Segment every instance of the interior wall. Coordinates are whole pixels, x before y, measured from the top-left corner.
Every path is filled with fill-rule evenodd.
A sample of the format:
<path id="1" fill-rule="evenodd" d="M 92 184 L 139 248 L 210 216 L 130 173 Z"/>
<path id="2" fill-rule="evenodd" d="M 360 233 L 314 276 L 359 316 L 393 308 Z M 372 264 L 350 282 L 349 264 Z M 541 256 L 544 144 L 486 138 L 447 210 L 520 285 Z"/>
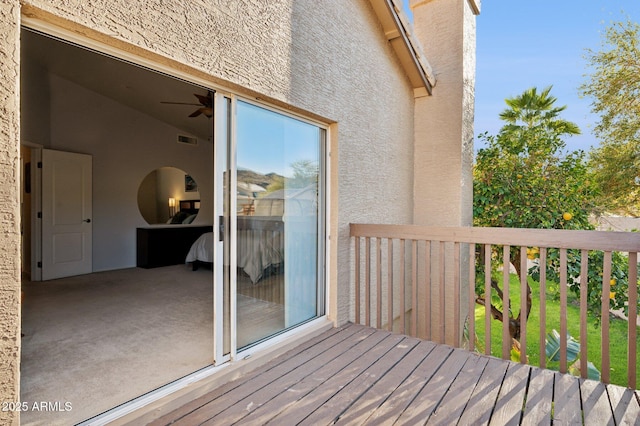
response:
<path id="1" fill-rule="evenodd" d="M 212 224 L 213 207 L 212 168 L 213 146 L 211 141 L 201 139 L 196 146 L 177 143 L 177 134 L 182 132 L 178 129 L 55 75 L 48 76 L 50 100 L 50 143 L 42 143 L 47 148 L 93 155 L 93 271 L 101 271 L 132 267 L 136 266 L 136 228 L 148 226 L 139 211 L 137 201 L 138 187 L 147 174 L 159 167 L 171 166 L 181 169 L 193 176 L 199 186 L 201 198 L 201 210 L 193 224 Z M 204 116 L 193 119 L 208 120 Z"/>

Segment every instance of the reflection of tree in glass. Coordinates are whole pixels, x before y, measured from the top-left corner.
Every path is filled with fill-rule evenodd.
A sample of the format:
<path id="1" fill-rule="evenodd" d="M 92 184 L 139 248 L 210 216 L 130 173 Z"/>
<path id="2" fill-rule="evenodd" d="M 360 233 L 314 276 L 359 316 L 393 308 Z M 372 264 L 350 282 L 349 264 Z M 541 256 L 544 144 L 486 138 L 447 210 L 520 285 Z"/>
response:
<path id="1" fill-rule="evenodd" d="M 318 175 L 319 173 L 317 161 L 304 160 L 297 160 L 290 165 L 293 170 L 293 174 L 292 177 L 283 177 L 275 174 L 272 179 L 272 183 L 266 188 L 268 193 L 287 188 L 303 188 L 311 184 L 318 182 Z"/>

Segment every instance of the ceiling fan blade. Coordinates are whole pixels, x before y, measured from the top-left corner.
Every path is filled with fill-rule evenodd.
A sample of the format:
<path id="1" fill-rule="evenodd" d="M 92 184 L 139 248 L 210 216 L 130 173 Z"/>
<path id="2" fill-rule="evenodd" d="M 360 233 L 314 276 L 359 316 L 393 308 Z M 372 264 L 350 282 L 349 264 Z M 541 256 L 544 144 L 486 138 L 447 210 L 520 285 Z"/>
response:
<path id="1" fill-rule="evenodd" d="M 198 109 L 188 116 L 191 117 L 196 117 L 202 114 L 203 112 L 202 113 L 202 108 L 200 108 Z"/>
<path id="2" fill-rule="evenodd" d="M 202 105 L 206 107 L 211 107 L 212 105 L 212 101 L 210 96 L 208 95 L 204 95 L 194 94 L 194 96 L 196 96 L 201 104 Z"/>

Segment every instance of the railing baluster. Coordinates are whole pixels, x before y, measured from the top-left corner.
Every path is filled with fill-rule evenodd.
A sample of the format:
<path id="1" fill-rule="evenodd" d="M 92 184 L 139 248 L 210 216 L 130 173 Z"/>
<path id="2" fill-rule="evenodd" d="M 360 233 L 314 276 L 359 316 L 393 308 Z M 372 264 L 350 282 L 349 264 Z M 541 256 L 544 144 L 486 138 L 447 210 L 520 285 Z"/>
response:
<path id="1" fill-rule="evenodd" d="M 439 343 L 445 344 L 446 334 L 446 322 L 445 307 L 446 303 L 445 294 L 445 276 L 446 272 L 445 265 L 446 258 L 445 247 L 445 242 L 440 240 L 439 257 L 439 277 L 440 275 L 439 284 L 439 312 L 440 316 L 439 321 Z"/>
<path id="2" fill-rule="evenodd" d="M 381 254 L 382 250 L 382 238 L 376 238 L 376 322 L 378 330 L 382 327 L 382 289 L 381 266 L 382 258 Z"/>
<path id="3" fill-rule="evenodd" d="M 629 308 L 628 321 L 628 381 L 627 385 L 629 388 L 636 389 L 636 384 L 637 365 L 636 361 L 637 353 L 636 349 L 637 335 L 637 325 L 638 282 L 638 259 L 637 252 L 629 252 L 629 259 L 628 288 L 628 304 Z"/>
<path id="4" fill-rule="evenodd" d="M 491 277 L 491 244 L 485 244 L 484 249 L 485 257 L 484 261 L 485 285 L 485 355 L 491 355 Z"/>
<path id="5" fill-rule="evenodd" d="M 393 331 L 394 316 L 393 309 L 393 270 L 393 239 L 389 238 L 388 237 L 387 242 L 388 255 L 387 253 L 388 261 L 388 298 L 387 302 L 388 312 L 388 331 Z"/>
<path id="6" fill-rule="evenodd" d="M 560 290 L 560 366 L 559 371 L 563 373 L 567 373 L 567 292 L 567 253 L 566 249 L 560 249 L 560 284 L 559 282 Z"/>
<path id="7" fill-rule="evenodd" d="M 459 334 L 460 326 L 460 261 L 460 243 L 454 242 L 453 250 L 454 260 L 454 285 L 453 308 L 453 347 L 460 347 L 460 342 L 461 342 Z"/>
<path id="8" fill-rule="evenodd" d="M 370 319 L 370 295 L 371 291 L 370 286 L 371 286 L 370 275 L 370 260 L 371 256 L 370 247 L 370 237 L 366 237 L 365 242 L 365 326 L 371 326 Z"/>
<path id="9" fill-rule="evenodd" d="M 524 364 L 527 363 L 526 324 L 527 324 L 528 314 L 526 310 L 528 306 L 528 300 L 531 296 L 528 294 L 527 271 L 527 255 L 526 251 L 527 247 L 521 245 L 520 250 L 520 297 L 521 301 L 520 303 L 521 307 L 520 312 L 520 329 L 521 333 L 520 344 L 521 345 L 520 362 Z"/>
<path id="10" fill-rule="evenodd" d="M 417 240 L 413 239 L 412 242 L 412 265 L 411 269 L 412 273 L 412 304 L 411 327 L 411 336 L 416 337 L 417 335 L 417 322 L 418 306 L 417 301 L 418 297 L 417 286 Z"/>
<path id="11" fill-rule="evenodd" d="M 405 300 L 405 288 L 406 284 L 405 279 L 405 267 L 406 263 L 405 256 L 405 240 L 400 238 L 400 280 L 399 278 L 400 284 L 400 333 L 403 334 L 405 333 L 405 321 L 406 317 Z"/>
<path id="12" fill-rule="evenodd" d="M 502 312 L 503 310 L 502 333 L 502 359 L 510 359 L 511 337 L 509 330 L 509 307 L 510 299 L 509 295 L 510 289 L 510 245 L 503 245 L 503 284 L 502 288 L 503 296 Z"/>
<path id="13" fill-rule="evenodd" d="M 425 310 L 425 337 L 428 341 L 432 339 L 431 319 L 432 312 L 431 289 L 432 289 L 431 282 L 431 241 L 427 240 L 425 243 L 425 304 L 424 302 Z"/>
<path id="14" fill-rule="evenodd" d="M 539 260 L 540 280 L 539 284 L 540 288 L 540 351 L 540 364 L 541 368 L 546 368 L 546 349 L 545 345 L 546 333 L 546 265 L 547 247 L 539 247 Z"/>
<path id="15" fill-rule="evenodd" d="M 588 250 L 583 249 L 581 252 L 581 262 L 580 285 L 580 369 L 582 378 L 588 378 L 588 367 L 587 365 L 588 359 L 587 342 L 588 344 L 587 333 L 587 309 L 588 287 Z"/>
<path id="16" fill-rule="evenodd" d="M 360 278 L 360 269 L 361 265 L 360 250 L 361 240 L 359 236 L 355 236 L 355 286 L 355 322 L 359 325 L 361 320 L 360 311 L 360 303 L 361 305 L 360 296 L 360 289 L 361 285 Z"/>
<path id="17" fill-rule="evenodd" d="M 475 256 L 475 244 L 471 243 L 469 247 L 469 303 L 468 316 L 469 320 L 468 325 L 469 346 L 468 350 L 473 351 L 475 350 L 475 303 L 476 305 L 475 281 L 476 277 L 475 268 L 476 261 Z"/>
<path id="18" fill-rule="evenodd" d="M 605 251 L 604 253 L 602 297 L 601 318 L 601 347 L 602 355 L 601 380 L 605 383 L 610 383 L 610 367 L 609 344 L 609 308 L 610 286 L 611 273 L 612 255 L 612 251 Z"/>

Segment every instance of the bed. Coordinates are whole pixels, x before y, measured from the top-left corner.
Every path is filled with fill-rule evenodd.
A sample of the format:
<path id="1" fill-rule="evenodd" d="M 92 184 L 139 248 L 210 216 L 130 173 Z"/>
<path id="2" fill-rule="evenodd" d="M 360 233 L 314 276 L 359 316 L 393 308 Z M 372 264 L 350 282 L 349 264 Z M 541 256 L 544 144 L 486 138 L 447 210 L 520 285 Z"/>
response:
<path id="1" fill-rule="evenodd" d="M 271 271 L 281 269 L 284 259 L 284 225 L 281 217 L 266 216 L 262 217 L 237 217 L 238 224 L 237 267 L 246 273 L 254 284 Z M 201 264 L 212 265 L 214 261 L 212 251 L 214 240 L 214 234 L 210 232 L 202 235 L 193 243 L 184 262 L 192 264 L 194 271 Z"/>

